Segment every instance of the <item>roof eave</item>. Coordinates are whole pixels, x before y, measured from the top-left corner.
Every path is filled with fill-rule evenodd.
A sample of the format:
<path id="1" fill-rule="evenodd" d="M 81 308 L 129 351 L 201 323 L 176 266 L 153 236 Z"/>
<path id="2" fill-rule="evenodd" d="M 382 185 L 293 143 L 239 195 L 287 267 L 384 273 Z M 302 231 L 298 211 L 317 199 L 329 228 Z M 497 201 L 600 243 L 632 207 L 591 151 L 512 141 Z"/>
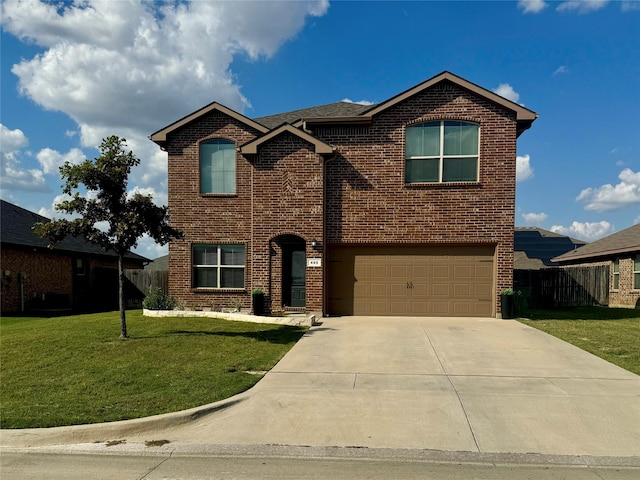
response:
<path id="1" fill-rule="evenodd" d="M 335 147 L 322 141 L 308 133 L 289 124 L 285 124 L 272 130 L 267 134 L 245 144 L 240 147 L 240 152 L 244 155 L 252 156 L 257 155 L 259 146 L 269 141 L 282 133 L 288 132 L 293 134 L 314 145 L 316 153 L 323 155 L 333 154 L 335 151 Z"/>
<path id="2" fill-rule="evenodd" d="M 180 119 L 150 135 L 148 138 L 157 144 L 164 150 L 170 134 L 209 113 L 216 110 L 229 116 L 263 133 L 269 132 L 268 128 L 253 120 L 227 107 L 216 102 L 212 102 L 198 110 Z"/>
<path id="3" fill-rule="evenodd" d="M 572 262 L 576 260 L 594 259 L 599 259 L 625 253 L 635 253 L 640 252 L 640 245 L 636 246 L 626 247 L 621 248 L 589 253 L 580 254 L 578 249 L 570 254 L 564 254 L 550 259 L 554 262 L 559 263 Z"/>
<path id="4" fill-rule="evenodd" d="M 461 88 L 477 95 L 481 96 L 494 103 L 515 112 L 518 123 L 518 135 L 530 127 L 533 122 L 539 115 L 533 111 L 528 109 L 497 94 L 464 79 L 448 71 L 445 71 L 395 96 L 365 112 L 361 115 L 373 116 L 443 81 L 449 81 Z"/>

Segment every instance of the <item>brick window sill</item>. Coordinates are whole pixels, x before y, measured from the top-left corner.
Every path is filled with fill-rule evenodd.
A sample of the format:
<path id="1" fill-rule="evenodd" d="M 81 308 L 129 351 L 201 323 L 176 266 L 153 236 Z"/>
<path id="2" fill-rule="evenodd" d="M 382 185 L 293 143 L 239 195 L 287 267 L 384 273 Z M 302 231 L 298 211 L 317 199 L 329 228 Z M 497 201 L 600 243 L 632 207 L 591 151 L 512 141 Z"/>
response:
<path id="1" fill-rule="evenodd" d="M 191 289 L 192 293 L 245 293 L 248 291 L 244 288 L 214 288 L 199 287 Z"/>
<path id="2" fill-rule="evenodd" d="M 482 186 L 481 182 L 419 182 L 421 183 L 415 182 L 417 183 L 404 183 L 405 188 L 410 189 L 438 188 L 461 188 L 480 187 Z"/>

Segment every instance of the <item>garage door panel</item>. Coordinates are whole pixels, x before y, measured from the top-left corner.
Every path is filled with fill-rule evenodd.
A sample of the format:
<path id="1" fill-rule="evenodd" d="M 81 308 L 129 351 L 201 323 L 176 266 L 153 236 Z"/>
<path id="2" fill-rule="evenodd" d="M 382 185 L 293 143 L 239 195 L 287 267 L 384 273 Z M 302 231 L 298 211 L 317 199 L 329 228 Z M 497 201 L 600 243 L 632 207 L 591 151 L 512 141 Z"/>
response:
<path id="1" fill-rule="evenodd" d="M 400 279 L 404 281 L 408 276 L 408 265 L 390 265 L 389 276 L 392 279 Z"/>
<path id="2" fill-rule="evenodd" d="M 432 311 L 433 315 L 443 316 L 447 316 L 451 315 L 450 308 L 451 310 L 451 303 L 447 301 L 433 301 L 432 306 Z"/>
<path id="3" fill-rule="evenodd" d="M 399 284 L 395 283 L 390 285 L 390 295 L 393 297 L 397 297 L 406 298 L 408 294 L 407 289 L 408 291 L 406 284 Z"/>
<path id="4" fill-rule="evenodd" d="M 433 278 L 449 278 L 450 274 L 450 269 L 448 265 L 437 265 L 433 267 Z"/>
<path id="5" fill-rule="evenodd" d="M 454 266 L 453 270 L 453 274 L 454 278 L 459 279 L 468 279 L 472 278 L 472 268 L 469 266 Z"/>
<path id="6" fill-rule="evenodd" d="M 385 279 L 389 278 L 389 267 L 387 266 L 371 265 L 368 270 L 370 271 L 369 277 L 376 279 Z"/>
<path id="7" fill-rule="evenodd" d="M 494 309 L 494 246 L 450 246 L 405 246 L 399 247 L 349 246 L 329 248 L 328 253 L 329 276 L 328 289 L 329 296 L 328 313 L 333 314 L 380 315 L 491 316 Z"/>
<path id="8" fill-rule="evenodd" d="M 432 295 L 435 297 L 448 297 L 449 295 L 450 289 L 450 285 L 447 283 L 434 283 L 432 287 Z"/>
<path id="9" fill-rule="evenodd" d="M 471 285 L 467 284 L 455 284 L 454 286 L 453 293 L 455 297 L 464 297 L 468 298 L 470 295 Z"/>

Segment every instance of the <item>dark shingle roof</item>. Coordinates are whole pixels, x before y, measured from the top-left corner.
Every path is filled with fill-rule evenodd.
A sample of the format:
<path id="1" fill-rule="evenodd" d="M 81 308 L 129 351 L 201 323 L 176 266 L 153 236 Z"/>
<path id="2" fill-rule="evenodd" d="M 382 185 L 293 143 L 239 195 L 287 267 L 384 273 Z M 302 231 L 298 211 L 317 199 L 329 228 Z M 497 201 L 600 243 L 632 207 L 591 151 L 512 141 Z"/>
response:
<path id="1" fill-rule="evenodd" d="M 0 199 L 1 208 L 0 213 L 0 240 L 2 244 L 38 248 L 47 248 L 49 241 L 33 232 L 32 227 L 36 222 L 49 222 L 50 219 Z M 61 251 L 81 253 L 94 256 L 101 256 L 116 257 L 115 253 L 111 251 L 104 251 L 98 246 L 89 242 L 82 238 L 68 236 L 56 245 L 55 250 Z M 125 257 L 129 259 L 148 263 L 148 259 L 132 252 L 128 252 Z"/>
<path id="2" fill-rule="evenodd" d="M 344 117 L 357 116 L 373 107 L 373 105 L 365 105 L 343 101 L 319 106 L 296 110 L 268 116 L 252 119 L 270 129 L 272 129 L 284 123 L 293 123 L 298 120 L 305 118 L 332 117 Z"/>
<path id="3" fill-rule="evenodd" d="M 610 256 L 623 253 L 640 253 L 640 223 L 633 226 L 603 238 L 599 240 L 584 246 L 574 251 L 568 252 L 552 259 L 554 262 L 563 263 L 572 262 L 578 260 L 582 260 Z"/>
<path id="4" fill-rule="evenodd" d="M 514 258 L 514 268 L 519 269 L 537 269 L 554 265 L 551 259 L 566 252 L 574 250 L 586 244 L 586 242 L 559 234 L 536 227 L 516 227 L 514 233 L 514 250 L 517 254 Z"/>
<path id="5" fill-rule="evenodd" d="M 152 260 L 149 264 L 145 266 L 144 270 L 152 272 L 155 271 L 164 271 L 168 270 L 168 255 L 165 255 Z"/>

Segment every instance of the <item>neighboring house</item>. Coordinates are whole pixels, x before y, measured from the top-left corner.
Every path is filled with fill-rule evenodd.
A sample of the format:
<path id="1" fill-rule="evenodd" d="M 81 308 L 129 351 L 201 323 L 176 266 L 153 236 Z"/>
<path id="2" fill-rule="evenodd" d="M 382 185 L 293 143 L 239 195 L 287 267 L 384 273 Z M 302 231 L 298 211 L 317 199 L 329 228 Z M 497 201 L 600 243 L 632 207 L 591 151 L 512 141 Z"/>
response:
<path id="1" fill-rule="evenodd" d="M 556 267 L 559 266 L 552 262 L 551 259 L 569 251 L 574 250 L 587 244 L 586 242 L 536 227 L 516 227 L 514 234 L 514 270 L 538 270 L 543 268 Z"/>
<path id="2" fill-rule="evenodd" d="M 81 238 L 67 237 L 52 249 L 47 248 L 48 240 L 39 236 L 31 230 L 35 222 L 48 222 L 49 219 L 2 200 L 0 216 L 1 222 L 1 313 L 11 313 L 41 310 L 104 311 L 118 309 L 117 256 L 112 252 L 107 252 Z M 150 260 L 130 252 L 125 258 L 125 268 L 141 268 Z"/>
<path id="3" fill-rule="evenodd" d="M 295 310 L 331 315 L 493 316 L 500 314 L 499 291 L 512 287 L 516 156 L 516 139 L 538 118 L 535 112 L 446 71 L 375 106 L 341 102 L 262 118 L 252 119 L 214 102 L 152 134 L 150 138 L 168 153 L 169 206 L 172 225 L 184 231 L 184 240 L 171 242 L 169 249 L 169 293 L 187 307 L 250 305 L 253 288 L 265 291 L 266 308 L 272 312 Z"/>
<path id="4" fill-rule="evenodd" d="M 640 223 L 633 226 L 572 251 L 554 258 L 553 261 L 561 265 L 609 265 L 610 274 L 609 291 L 609 307 L 640 307 Z"/>

